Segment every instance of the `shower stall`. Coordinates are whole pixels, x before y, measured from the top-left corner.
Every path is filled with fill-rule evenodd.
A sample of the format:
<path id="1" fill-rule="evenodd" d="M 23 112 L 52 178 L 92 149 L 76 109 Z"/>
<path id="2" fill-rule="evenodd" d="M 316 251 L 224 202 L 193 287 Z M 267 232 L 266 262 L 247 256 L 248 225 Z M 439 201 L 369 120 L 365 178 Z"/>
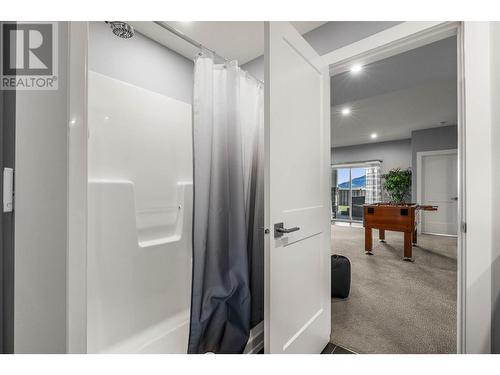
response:
<path id="1" fill-rule="evenodd" d="M 185 103 L 92 71 L 89 74 L 89 111 L 88 262 L 88 352 L 148 353 L 153 352 L 186 352 L 189 318 L 191 272 L 192 185 L 191 106 Z"/>
<path id="2" fill-rule="evenodd" d="M 87 349 L 91 353 L 186 353 L 188 341 L 192 259 L 191 238 L 193 201 L 192 120 L 192 107 L 189 98 L 156 90 L 144 77 L 142 83 L 126 71 L 128 66 L 135 73 L 134 64 L 144 69 L 146 57 L 154 58 L 153 53 L 164 53 L 161 57 L 177 58 L 177 65 L 165 66 L 165 74 L 169 74 L 168 69 L 176 69 L 185 74 L 184 89 L 189 91 L 191 62 L 164 50 L 139 34 L 132 38 L 133 30 L 126 24 L 110 23 L 113 33 L 123 39 L 116 38 L 104 23 L 90 23 L 88 88 L 88 204 Z M 113 62 L 106 59 L 106 52 L 108 57 L 128 53 L 128 59 Z M 161 67 L 151 66 L 152 72 L 143 71 L 144 76 L 161 71 Z M 150 54 L 135 58 L 132 53 L 149 50 Z"/>
<path id="3" fill-rule="evenodd" d="M 193 114 L 193 96 L 200 103 L 200 89 L 193 91 L 196 70 L 193 60 L 180 55 L 134 29 L 134 25 L 141 29 L 141 23 L 114 22 L 92 22 L 88 24 L 88 65 L 86 73 L 87 95 L 87 146 L 86 257 L 85 311 L 86 321 L 82 325 L 86 341 L 81 350 L 88 353 L 187 353 L 193 321 L 192 311 L 206 311 L 205 301 L 194 298 L 192 291 L 193 272 L 217 272 L 205 264 L 195 267 L 193 254 L 205 259 L 209 254 L 200 249 L 193 253 L 193 228 L 195 192 L 193 180 L 197 163 L 193 151 L 193 119 L 207 126 L 210 122 Z M 243 99 L 259 105 L 262 113 L 262 88 L 259 83 L 251 85 L 252 90 L 244 89 L 248 75 L 238 67 L 165 24 L 157 22 L 158 29 L 183 39 L 208 56 L 223 63 L 213 65 L 215 80 L 225 79 L 219 73 L 226 73 L 226 66 L 235 71 L 240 83 L 235 86 Z M 247 292 L 258 290 L 260 294 L 256 301 L 263 300 L 263 269 L 243 270 L 254 278 L 243 286 Z M 245 161 L 255 174 L 257 167 L 250 146 L 242 145 Z M 203 279 L 194 277 L 198 294 L 208 295 L 213 285 L 205 285 Z M 255 256 L 264 256 L 255 251 L 248 255 L 249 268 L 256 264 L 262 269 L 262 259 L 255 261 Z M 264 247 L 254 231 L 244 234 L 257 246 Z M 252 325 L 262 321 L 263 311 L 255 312 L 255 305 L 252 312 Z M 244 181 L 253 191 L 251 199 L 256 200 L 255 185 L 248 173 Z M 220 123 L 233 108 L 223 108 L 213 123 Z M 252 121 L 263 121 L 263 115 L 254 120 L 238 120 L 247 132 Z M 253 209 L 246 216 L 253 223 L 263 225 Z M 205 331 L 214 331 L 199 321 Z M 198 181 L 199 190 L 204 189 L 202 182 Z M 215 95 L 219 95 L 219 88 L 213 88 Z M 201 208 L 202 200 L 199 195 L 197 201 Z M 214 305 L 214 314 L 221 309 Z M 192 350 L 215 351 L 209 348 Z M 250 133 L 240 134 L 250 139 Z"/>

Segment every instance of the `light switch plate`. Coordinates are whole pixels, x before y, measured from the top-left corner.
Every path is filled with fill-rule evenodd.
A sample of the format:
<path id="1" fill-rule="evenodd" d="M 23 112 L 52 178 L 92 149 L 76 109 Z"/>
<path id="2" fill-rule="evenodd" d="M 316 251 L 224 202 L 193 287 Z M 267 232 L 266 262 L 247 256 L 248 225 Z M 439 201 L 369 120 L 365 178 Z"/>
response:
<path id="1" fill-rule="evenodd" d="M 4 168 L 3 175 L 3 212 L 13 212 L 13 168 Z"/>

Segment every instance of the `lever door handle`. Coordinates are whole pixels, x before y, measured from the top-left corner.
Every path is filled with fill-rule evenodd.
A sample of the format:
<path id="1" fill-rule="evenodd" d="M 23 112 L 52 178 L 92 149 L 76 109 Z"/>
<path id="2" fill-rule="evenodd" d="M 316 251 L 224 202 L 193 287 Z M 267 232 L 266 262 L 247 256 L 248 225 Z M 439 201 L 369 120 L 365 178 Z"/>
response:
<path id="1" fill-rule="evenodd" d="M 458 197 L 452 197 L 451 200 L 456 201 L 458 201 Z"/>
<path id="2" fill-rule="evenodd" d="M 280 223 L 276 223 L 274 226 L 274 236 L 275 238 L 279 238 L 286 234 L 294 232 L 300 230 L 300 227 L 285 228 L 283 223 L 282 222 Z"/>
<path id="3" fill-rule="evenodd" d="M 300 228 L 298 227 L 293 227 L 291 228 L 277 228 L 277 231 L 280 233 L 289 233 L 294 232 L 300 230 Z"/>

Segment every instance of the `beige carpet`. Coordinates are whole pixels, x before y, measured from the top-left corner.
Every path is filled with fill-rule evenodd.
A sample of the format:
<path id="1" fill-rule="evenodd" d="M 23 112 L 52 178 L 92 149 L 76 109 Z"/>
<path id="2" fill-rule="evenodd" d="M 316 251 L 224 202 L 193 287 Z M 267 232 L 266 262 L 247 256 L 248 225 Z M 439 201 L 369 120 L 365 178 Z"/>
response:
<path id="1" fill-rule="evenodd" d="M 414 263 L 402 261 L 403 233 L 386 231 L 386 243 L 379 243 L 377 230 L 373 231 L 374 256 L 364 255 L 364 228 L 332 225 L 332 254 L 342 254 L 350 259 L 352 272 L 350 297 L 345 300 L 332 298 L 332 325 L 331 342 L 345 347 L 359 353 L 456 353 L 456 238 L 439 236 L 423 235 L 419 236 L 419 246 L 413 248 Z"/>

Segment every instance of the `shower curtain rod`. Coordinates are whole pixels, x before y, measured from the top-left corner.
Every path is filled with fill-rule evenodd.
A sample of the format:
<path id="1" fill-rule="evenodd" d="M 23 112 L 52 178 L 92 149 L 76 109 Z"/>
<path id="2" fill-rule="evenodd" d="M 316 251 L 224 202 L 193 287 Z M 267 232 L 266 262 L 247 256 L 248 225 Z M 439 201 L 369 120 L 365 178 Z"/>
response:
<path id="1" fill-rule="evenodd" d="M 194 46 L 203 50 L 209 51 L 211 53 L 216 57 L 221 60 L 225 62 L 229 62 L 232 61 L 222 56 L 215 51 L 210 49 L 206 47 L 202 44 L 179 31 L 173 27 L 161 21 L 152 21 L 157 25 L 179 37 Z M 264 82 L 251 75 L 248 71 L 244 70 L 246 74 L 258 82 L 264 85 Z"/>

